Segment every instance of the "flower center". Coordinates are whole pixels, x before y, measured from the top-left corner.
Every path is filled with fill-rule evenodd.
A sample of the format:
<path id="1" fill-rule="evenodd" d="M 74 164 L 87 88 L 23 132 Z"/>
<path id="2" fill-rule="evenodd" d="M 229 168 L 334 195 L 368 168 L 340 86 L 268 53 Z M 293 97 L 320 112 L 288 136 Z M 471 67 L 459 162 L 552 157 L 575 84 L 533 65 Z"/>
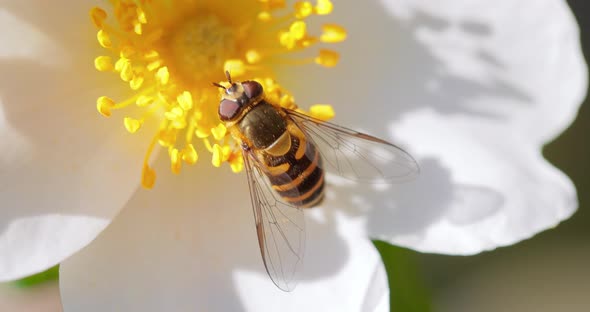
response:
<path id="1" fill-rule="evenodd" d="M 199 159 L 195 146 L 201 143 L 212 155 L 212 164 L 217 167 L 226 161 L 234 172 L 242 171 L 243 163 L 239 143 L 234 141 L 217 114 L 220 90 L 211 86 L 211 82 L 224 80 L 224 71 L 229 70 L 235 80 L 257 80 L 263 85 L 267 101 L 292 109 L 297 109 L 293 96 L 275 82 L 273 71 L 277 65 L 293 65 L 313 63 L 326 67 L 335 66 L 339 58 L 338 53 L 321 47 L 315 57 L 301 59 L 293 58 L 294 52 L 315 48 L 320 45 L 340 42 L 346 38 L 346 30 L 335 24 L 323 24 L 321 36 L 308 34 L 306 20 L 311 15 L 326 15 L 332 12 L 331 0 L 317 0 L 315 5 L 307 1 L 297 1 L 292 10 L 286 10 L 285 0 L 202 0 L 198 1 L 178 0 L 112 0 L 114 25 L 104 9 L 94 8 L 90 11 L 91 20 L 98 29 L 97 40 L 110 54 L 98 56 L 94 62 L 98 71 L 117 73 L 134 93 L 132 97 L 116 101 L 104 95 L 97 100 L 97 110 L 107 118 L 116 110 L 127 111 L 123 119 L 124 126 L 130 134 L 140 131 L 148 116 L 160 119 L 159 129 L 148 146 L 143 162 L 142 185 L 150 189 L 155 184 L 156 174 L 149 164 L 152 153 L 160 146 L 168 151 L 172 172 L 179 173 L 183 164 L 193 164 Z M 310 115 L 321 118 L 330 118 L 333 114 L 330 106 L 313 106 Z M 133 105 L 136 109 L 126 109 Z"/>
<path id="2" fill-rule="evenodd" d="M 183 23 L 175 30 L 170 39 L 169 46 L 170 59 L 172 60 L 170 66 L 172 71 L 176 73 L 185 81 L 193 83 L 204 82 L 212 82 L 211 78 L 219 76 L 219 69 L 223 68 L 224 64 L 226 60 L 236 56 L 237 52 L 237 43 L 233 28 L 224 23 L 218 16 L 210 14 L 205 14 L 188 20 Z"/>

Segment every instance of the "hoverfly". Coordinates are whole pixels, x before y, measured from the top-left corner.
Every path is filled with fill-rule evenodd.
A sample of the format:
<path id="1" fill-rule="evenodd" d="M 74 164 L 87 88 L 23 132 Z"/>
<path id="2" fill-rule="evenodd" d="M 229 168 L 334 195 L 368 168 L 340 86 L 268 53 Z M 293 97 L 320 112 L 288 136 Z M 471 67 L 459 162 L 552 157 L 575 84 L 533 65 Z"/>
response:
<path id="1" fill-rule="evenodd" d="M 262 85 L 255 81 L 232 82 L 230 74 L 226 72 L 229 88 L 215 82 L 214 85 L 225 90 L 218 109 L 219 118 L 223 121 L 234 139 L 241 143 L 244 165 L 248 180 L 260 250 L 267 273 L 276 286 L 284 291 L 292 291 L 297 283 L 296 275 L 302 264 L 305 241 L 305 228 L 303 210 L 319 205 L 324 198 L 324 169 L 350 180 L 366 183 L 390 183 L 407 179 L 419 172 L 418 163 L 402 149 L 384 140 L 311 117 L 299 112 L 281 107 L 277 104 L 266 101 Z"/>

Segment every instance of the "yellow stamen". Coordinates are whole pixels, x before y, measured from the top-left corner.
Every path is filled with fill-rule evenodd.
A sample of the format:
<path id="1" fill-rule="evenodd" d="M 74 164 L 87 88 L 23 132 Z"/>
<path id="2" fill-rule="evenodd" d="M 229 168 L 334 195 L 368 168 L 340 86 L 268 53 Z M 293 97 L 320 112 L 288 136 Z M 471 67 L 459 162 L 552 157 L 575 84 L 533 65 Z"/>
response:
<path id="1" fill-rule="evenodd" d="M 224 64 L 223 68 L 224 72 L 230 72 L 232 76 L 238 78 L 243 76 L 247 72 L 247 68 L 243 61 L 239 59 L 229 59 L 224 62 Z"/>
<path id="2" fill-rule="evenodd" d="M 180 154 L 179 150 L 175 148 L 170 148 L 169 150 L 169 154 L 171 162 L 171 171 L 176 174 L 179 174 L 181 169 L 182 162 L 181 161 L 182 157 Z"/>
<path id="3" fill-rule="evenodd" d="M 112 62 L 112 58 L 108 56 L 98 56 L 95 60 L 95 68 L 99 71 L 111 71 L 115 68 Z"/>
<path id="4" fill-rule="evenodd" d="M 132 80 L 133 78 L 133 69 L 129 60 L 123 59 L 123 61 L 119 64 L 121 64 L 120 69 L 120 77 L 123 81 L 128 82 Z"/>
<path id="5" fill-rule="evenodd" d="M 227 132 L 225 125 L 220 123 L 215 127 L 211 129 L 211 132 L 213 136 L 216 140 L 220 140 L 224 138 Z"/>
<path id="6" fill-rule="evenodd" d="M 187 164 L 191 165 L 196 163 L 198 159 L 198 155 L 193 145 L 189 144 L 183 149 L 182 154 L 182 158 Z"/>
<path id="7" fill-rule="evenodd" d="M 152 153 L 156 143 L 158 140 L 158 135 L 153 137 L 153 138 L 148 147 L 148 149 L 144 157 L 142 174 L 141 181 L 143 187 L 150 189 L 154 186 L 156 178 L 156 174 L 154 170 L 149 166 L 149 159 Z"/>
<path id="8" fill-rule="evenodd" d="M 234 158 L 229 160 L 230 166 L 233 172 L 236 173 L 237 173 L 243 170 L 244 163 L 243 158 L 239 156 L 235 156 Z"/>
<path id="9" fill-rule="evenodd" d="M 130 83 L 130 87 L 132 90 L 136 90 L 140 89 L 143 84 L 144 80 L 144 79 L 143 75 L 134 75 L 129 82 Z"/>
<path id="10" fill-rule="evenodd" d="M 245 55 L 246 61 L 250 64 L 254 64 L 260 62 L 262 59 L 262 57 L 258 51 L 254 50 L 248 50 Z"/>
<path id="11" fill-rule="evenodd" d="M 207 129 L 199 127 L 199 128 L 196 129 L 195 134 L 197 137 L 202 139 L 207 138 L 210 134 L 210 129 Z"/>
<path id="12" fill-rule="evenodd" d="M 115 102 L 111 99 L 105 96 L 102 96 L 97 99 L 97 109 L 102 115 L 106 117 L 110 117 L 111 115 L 111 109 L 115 106 Z"/>
<path id="13" fill-rule="evenodd" d="M 99 8 L 96 7 L 91 9 L 90 13 L 91 19 L 94 25 L 99 28 L 103 26 L 103 23 L 107 17 L 107 13 L 103 10 Z"/>
<path id="14" fill-rule="evenodd" d="M 333 9 L 333 5 L 330 0 L 318 0 L 315 9 L 315 13 L 319 15 L 326 15 L 331 13 Z"/>
<path id="15" fill-rule="evenodd" d="M 143 122 L 142 120 L 139 120 L 128 117 L 125 117 L 124 120 L 124 125 L 126 129 L 129 133 L 135 133 L 140 129 Z"/>
<path id="16" fill-rule="evenodd" d="M 144 95 L 142 95 L 137 98 L 136 103 L 137 106 L 142 107 L 146 106 L 152 103 L 154 100 L 152 97 Z"/>
<path id="17" fill-rule="evenodd" d="M 190 93 L 188 91 L 184 91 L 182 94 L 177 97 L 177 100 L 181 108 L 186 111 L 192 109 L 193 105 L 192 97 Z"/>
<path id="18" fill-rule="evenodd" d="M 167 67 L 162 67 L 160 68 L 159 68 L 156 74 L 156 78 L 157 78 L 160 84 L 165 85 L 168 83 L 170 76 L 169 72 Z"/>
<path id="19" fill-rule="evenodd" d="M 329 50 L 322 49 L 319 54 L 315 59 L 316 64 L 326 67 L 332 67 L 336 66 L 339 60 L 339 55 L 337 52 Z"/>
<path id="20" fill-rule="evenodd" d="M 311 116 L 318 119 L 326 121 L 332 119 L 335 115 L 335 113 L 331 105 L 324 105 L 318 104 L 310 107 L 310 112 L 309 110 L 310 116 Z"/>
<path id="21" fill-rule="evenodd" d="M 102 29 L 98 31 L 97 36 L 98 41 L 101 46 L 105 48 L 110 48 L 112 45 L 111 39 L 110 39 L 109 35 Z"/>
<path id="22" fill-rule="evenodd" d="M 331 43 L 335 43 L 343 41 L 346 39 L 347 34 L 345 29 L 339 25 L 333 24 L 326 24 L 322 26 L 323 32 L 320 38 L 321 42 Z"/>
<path id="23" fill-rule="evenodd" d="M 214 144 L 213 146 L 212 165 L 216 167 L 220 167 L 223 160 L 223 152 L 221 146 L 217 144 Z"/>
<path id="24" fill-rule="evenodd" d="M 150 167 L 148 166 L 144 166 L 143 168 L 141 182 L 142 182 L 142 186 L 148 189 L 150 189 L 154 186 L 156 178 L 156 174 L 154 170 Z"/>
<path id="25" fill-rule="evenodd" d="M 295 15 L 298 19 L 302 19 L 307 17 L 309 16 L 313 13 L 314 9 L 312 4 L 308 1 L 299 1 L 295 3 Z"/>
<path id="26" fill-rule="evenodd" d="M 295 40 L 299 40 L 305 37 L 306 35 L 306 26 L 305 22 L 301 21 L 296 21 L 291 24 L 289 31 Z"/>

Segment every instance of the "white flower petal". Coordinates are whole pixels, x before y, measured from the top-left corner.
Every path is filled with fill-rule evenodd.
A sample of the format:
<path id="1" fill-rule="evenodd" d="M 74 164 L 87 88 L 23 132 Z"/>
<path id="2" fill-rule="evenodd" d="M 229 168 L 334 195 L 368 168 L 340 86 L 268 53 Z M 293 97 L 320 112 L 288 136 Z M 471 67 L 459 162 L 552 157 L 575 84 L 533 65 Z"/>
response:
<path id="1" fill-rule="evenodd" d="M 220 311 L 324 311 L 328 310 L 349 311 L 369 311 L 382 306 L 388 295 L 385 274 L 378 254 L 371 242 L 358 232 L 361 227 L 338 212 L 320 209 L 307 212 L 307 245 L 302 280 L 293 292 L 285 293 L 275 287 L 265 272 L 258 246 L 245 174 L 236 175 L 228 172 L 228 168 L 215 169 L 205 162 L 176 176 L 164 173 L 154 191 L 139 190 L 119 216 L 93 243 L 61 265 L 61 291 L 65 311 L 102 311 L 111 310 L 140 311 L 187 310 Z M 161 160 L 158 172 L 166 172 L 167 160 Z"/>
<path id="2" fill-rule="evenodd" d="M 393 186 L 392 190 L 372 190 L 368 188 L 333 188 L 336 201 L 326 202 L 360 216 L 368 214 L 367 227 L 371 236 L 421 251 L 457 254 L 470 254 L 517 242 L 555 225 L 572 214 L 577 206 L 576 191 L 570 180 L 544 160 L 540 152 L 543 144 L 554 138 L 571 123 L 586 92 L 586 68 L 579 44 L 578 29 L 565 1 L 547 0 L 531 2 L 497 1 L 406 1 L 382 0 L 383 6 L 375 2 L 364 2 L 361 10 L 356 2 L 343 2 L 336 6 L 334 18 L 347 27 L 350 39 L 343 44 L 341 65 L 330 71 L 302 71 L 284 76 L 284 85 L 293 89 L 300 103 L 326 102 L 335 104 L 337 115 L 335 122 L 390 139 L 408 149 L 422 165 L 421 176 L 412 183 Z M 321 82 L 321 88 L 310 88 L 308 76 Z"/>
<path id="3" fill-rule="evenodd" d="M 0 9 L 0 36 L 2 43 L 0 50 L 0 123 L 0 197 L 2 201 L 0 212 L 0 281 L 22 277 L 51 267 L 84 246 L 96 236 L 119 210 L 139 183 L 143 155 L 148 137 L 137 138 L 126 135 L 121 118 L 109 120 L 100 117 L 95 106 L 95 99 L 109 90 L 95 88 L 113 81 L 97 81 L 92 59 L 98 52 L 95 33 L 88 16 L 89 4 L 82 2 L 60 1 L 20 1 L 1 4 Z"/>

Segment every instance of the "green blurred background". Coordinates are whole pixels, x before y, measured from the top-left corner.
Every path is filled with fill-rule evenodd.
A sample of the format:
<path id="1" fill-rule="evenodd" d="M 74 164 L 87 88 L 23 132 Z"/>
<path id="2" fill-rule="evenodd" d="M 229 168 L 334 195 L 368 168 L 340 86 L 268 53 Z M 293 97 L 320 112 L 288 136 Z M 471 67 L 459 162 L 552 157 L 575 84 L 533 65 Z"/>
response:
<path id="1" fill-rule="evenodd" d="M 470 257 L 459 257 L 423 254 L 377 242 L 386 264 L 390 280 L 392 311 L 450 311 L 454 312 L 473 311 L 590 311 L 590 205 L 590 100 L 586 99 L 580 110 L 576 121 L 556 140 L 545 147 L 544 154 L 547 159 L 571 178 L 577 187 L 579 199 L 579 209 L 574 216 L 554 229 L 546 231 L 528 240 L 512 246 Z M 580 25 L 584 53 L 587 61 L 590 55 L 590 4 L 588 0 L 570 0 L 569 3 Z"/>
<path id="2" fill-rule="evenodd" d="M 548 160 L 567 174 L 577 186 L 580 206 L 577 214 L 554 229 L 547 231 L 519 244 L 474 256 L 464 257 L 423 254 L 379 242 L 374 242 L 384 258 L 390 281 L 392 311 L 437 311 L 448 312 L 481 311 L 590 311 L 590 213 L 587 209 L 590 205 L 590 151 L 588 135 L 590 131 L 590 101 L 586 100 L 572 126 L 556 140 L 545 147 L 544 154 Z M 11 284 L 0 285 L 0 311 L 12 311 L 15 306 L 26 307 L 27 311 L 59 311 L 57 284 L 57 267 L 47 272 Z M 583 47 L 587 61 L 590 51 L 590 4 L 588 0 L 568 0 L 580 25 Z"/>

